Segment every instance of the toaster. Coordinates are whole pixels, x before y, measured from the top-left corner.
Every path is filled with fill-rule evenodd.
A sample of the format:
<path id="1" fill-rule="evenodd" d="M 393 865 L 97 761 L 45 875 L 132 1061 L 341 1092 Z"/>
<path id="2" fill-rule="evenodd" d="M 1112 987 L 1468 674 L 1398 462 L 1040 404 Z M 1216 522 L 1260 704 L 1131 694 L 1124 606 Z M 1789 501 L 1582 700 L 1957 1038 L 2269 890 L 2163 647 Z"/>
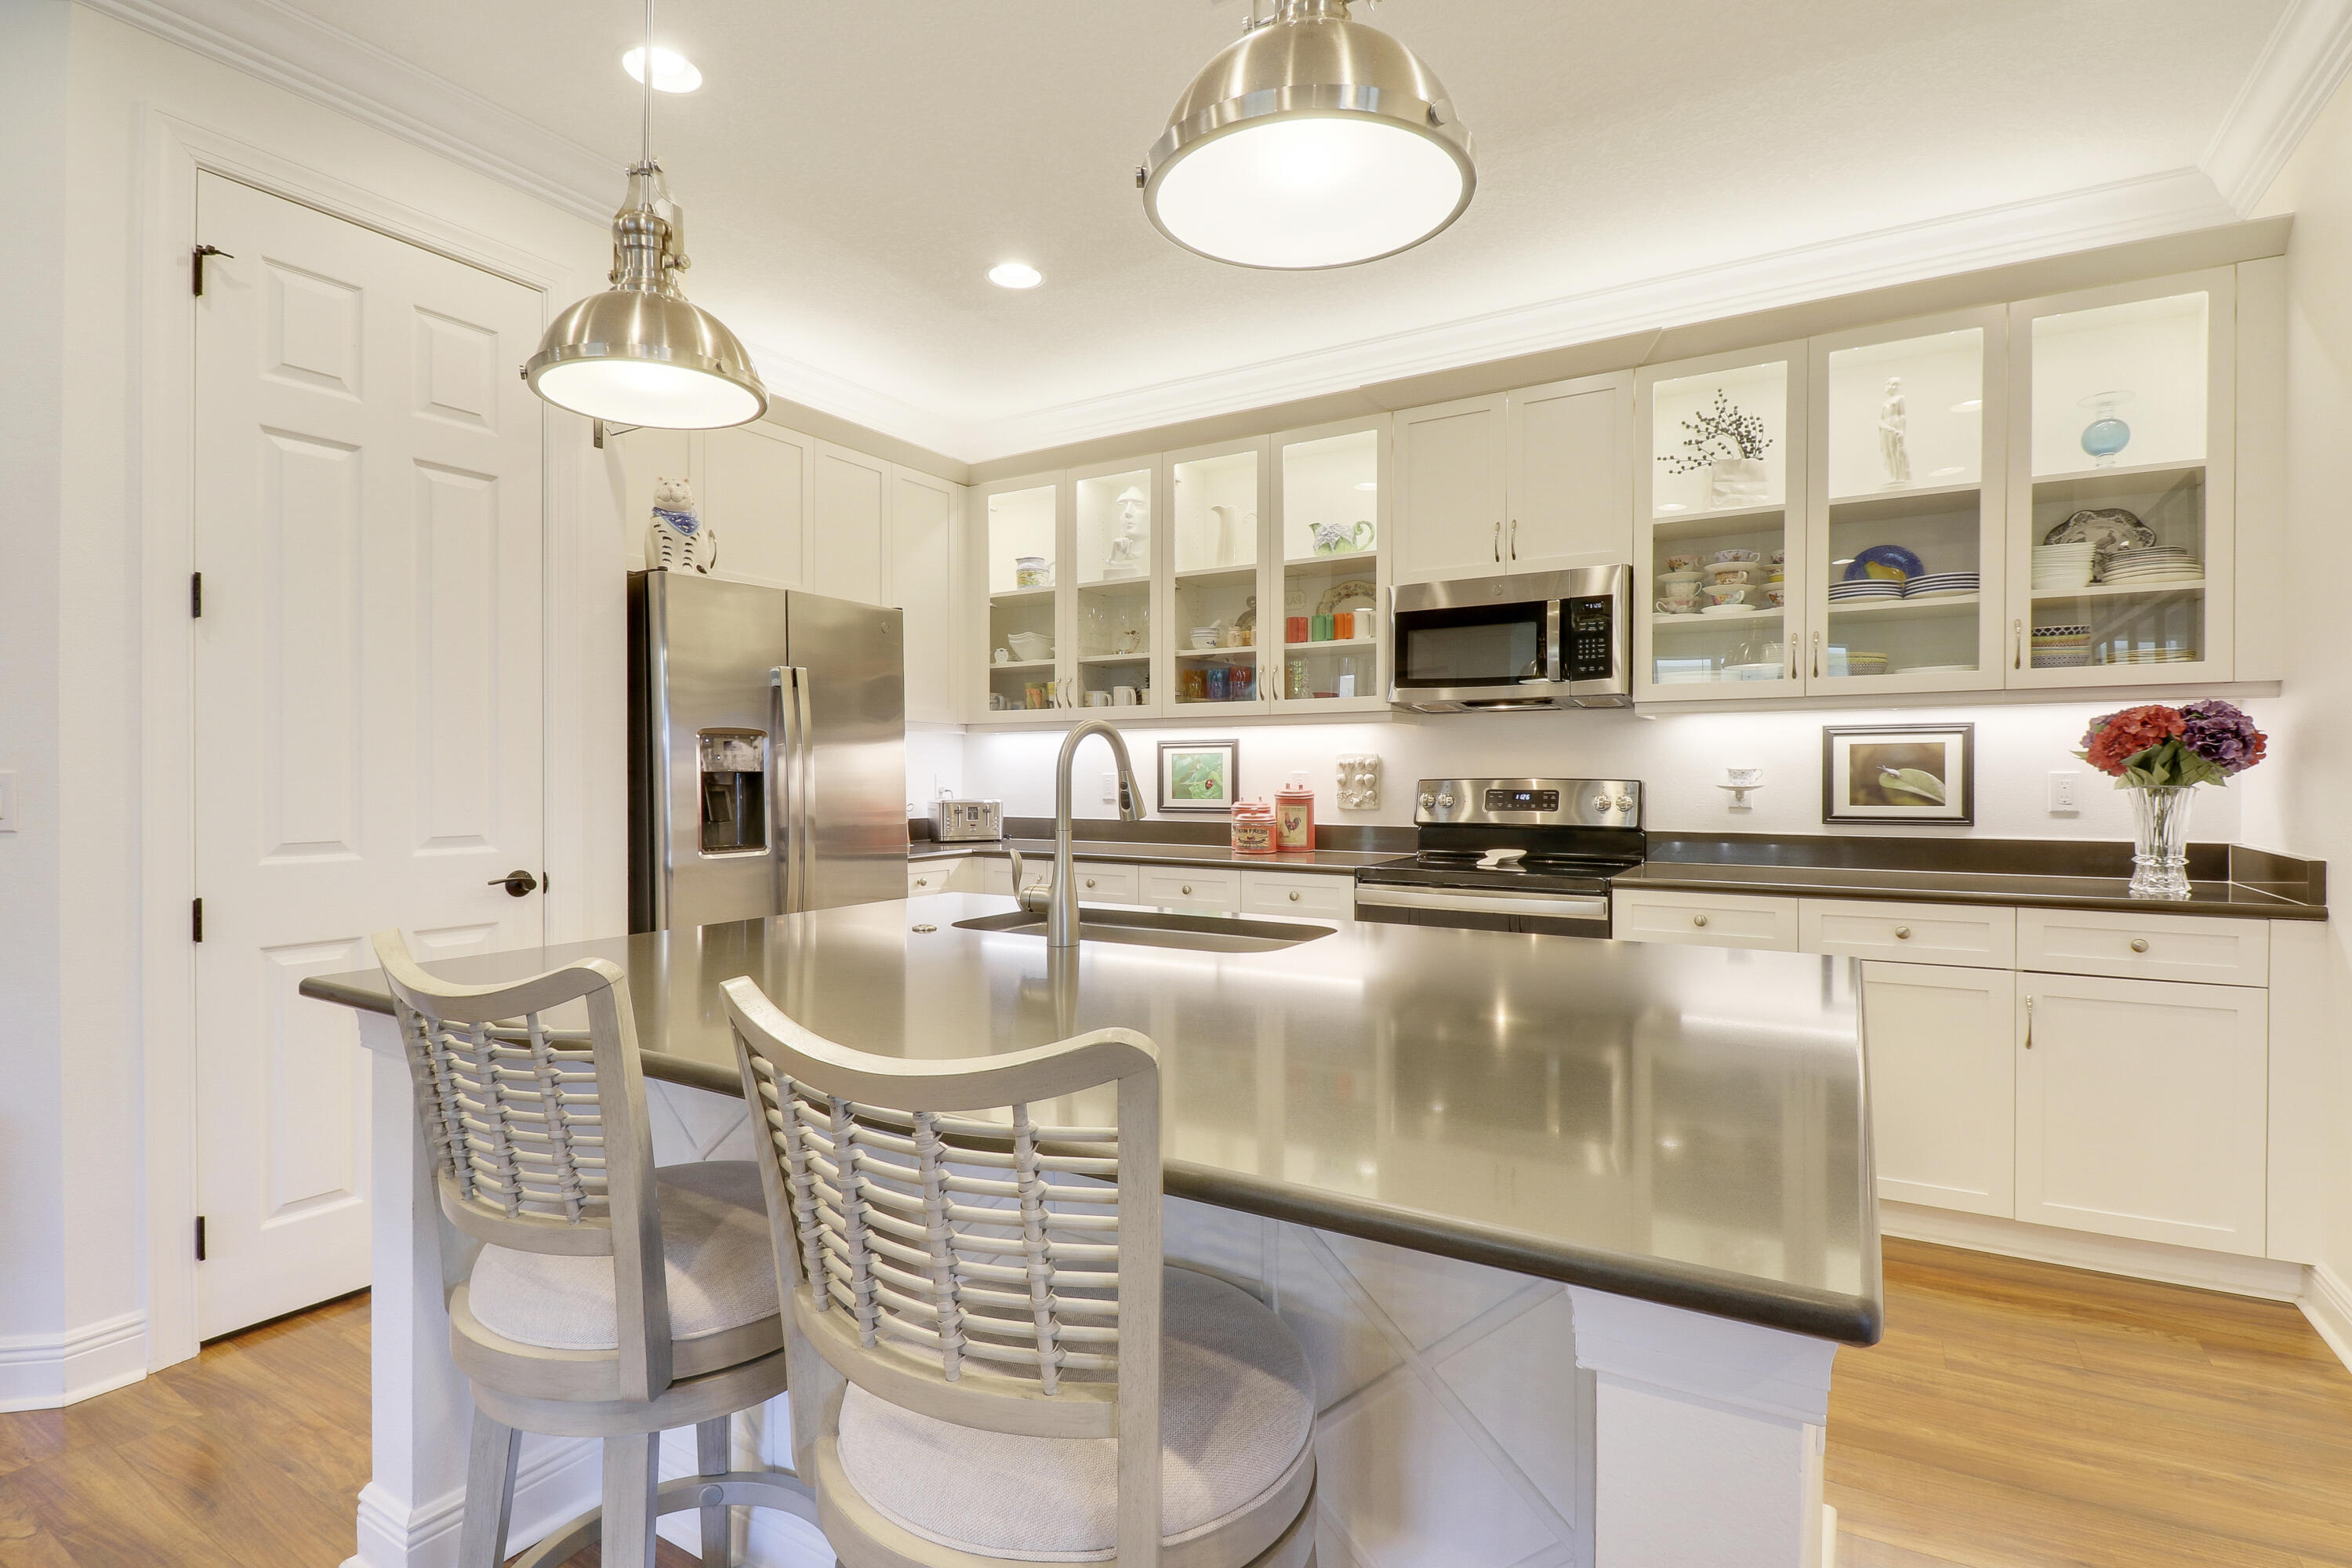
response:
<path id="1" fill-rule="evenodd" d="M 994 841 L 1002 837 L 1002 803 L 995 800 L 969 800 L 940 799 L 933 804 L 933 822 L 936 840 L 943 842 Z"/>

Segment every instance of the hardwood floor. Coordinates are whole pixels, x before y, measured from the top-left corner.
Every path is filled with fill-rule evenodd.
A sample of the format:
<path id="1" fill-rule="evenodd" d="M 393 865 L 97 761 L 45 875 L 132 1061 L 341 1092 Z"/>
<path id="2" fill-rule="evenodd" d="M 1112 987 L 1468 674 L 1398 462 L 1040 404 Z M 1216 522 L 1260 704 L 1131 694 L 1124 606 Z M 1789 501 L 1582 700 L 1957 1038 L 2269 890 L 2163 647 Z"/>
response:
<path id="1" fill-rule="evenodd" d="M 1888 1333 L 1877 1348 L 1839 1353 L 1827 1444 L 1827 1500 L 1838 1509 L 1843 1568 L 2352 1568 L 2352 1377 L 2294 1307 L 1891 1239 L 1885 1244 Z"/>
<path id="2" fill-rule="evenodd" d="M 1827 1446 L 1828 1500 L 1840 1510 L 1839 1564 L 1859 1568 L 2352 1568 L 2352 1378 L 2291 1307 L 1892 1240 L 1885 1244 L 1889 1334 L 1880 1347 L 1839 1355 Z M 367 1474 L 367 1301 L 361 1296 L 211 1345 L 195 1360 L 64 1411 L 0 1415 L 0 1568 L 335 1568 L 353 1549 L 353 1500 Z M 662 1568 L 692 1568 L 692 1558 L 664 1543 Z"/>

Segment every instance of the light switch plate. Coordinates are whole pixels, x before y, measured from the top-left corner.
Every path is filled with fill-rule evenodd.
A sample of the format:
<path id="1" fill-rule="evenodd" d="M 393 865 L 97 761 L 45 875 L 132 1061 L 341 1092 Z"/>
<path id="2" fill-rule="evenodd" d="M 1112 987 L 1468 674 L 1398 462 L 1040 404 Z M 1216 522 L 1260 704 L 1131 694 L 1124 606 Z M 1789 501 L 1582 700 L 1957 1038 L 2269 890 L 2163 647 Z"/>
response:
<path id="1" fill-rule="evenodd" d="M 16 830 L 15 816 L 16 791 L 16 773 L 12 771 L 0 771 L 0 832 L 13 832 Z"/>
<path id="2" fill-rule="evenodd" d="M 1107 771 L 1102 775 L 1102 793 L 1101 799 L 1104 804 L 1116 805 L 1118 797 L 1117 774 L 1115 771 Z"/>
<path id="3" fill-rule="evenodd" d="M 2080 809 L 2080 772 L 2073 770 L 2054 770 L 2048 774 L 2048 811 L 2053 815 L 2076 815 Z"/>

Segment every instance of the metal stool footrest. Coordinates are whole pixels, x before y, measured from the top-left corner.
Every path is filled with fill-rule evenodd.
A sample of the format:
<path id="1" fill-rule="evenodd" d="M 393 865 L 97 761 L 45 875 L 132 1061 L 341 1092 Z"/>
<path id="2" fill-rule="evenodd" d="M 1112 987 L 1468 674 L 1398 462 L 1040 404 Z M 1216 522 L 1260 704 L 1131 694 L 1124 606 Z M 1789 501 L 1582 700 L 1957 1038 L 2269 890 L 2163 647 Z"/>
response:
<path id="1" fill-rule="evenodd" d="M 814 1491 L 790 1469 L 776 1468 L 679 1478 L 661 1483 L 656 1491 L 656 1514 L 662 1515 L 691 1510 L 740 1505 L 778 1510 L 796 1515 L 814 1525 L 819 1521 Z M 509 1568 L 554 1568 L 601 1538 L 603 1508 L 599 1505 L 576 1517 L 514 1560 Z"/>

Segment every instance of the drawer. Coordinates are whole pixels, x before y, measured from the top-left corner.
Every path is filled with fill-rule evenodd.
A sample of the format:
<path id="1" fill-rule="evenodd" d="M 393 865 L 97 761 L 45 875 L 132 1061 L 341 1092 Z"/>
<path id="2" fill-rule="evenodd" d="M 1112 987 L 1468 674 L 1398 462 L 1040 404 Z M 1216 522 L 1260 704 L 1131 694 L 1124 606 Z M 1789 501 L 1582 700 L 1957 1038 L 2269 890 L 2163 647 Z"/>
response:
<path id="1" fill-rule="evenodd" d="M 1074 865 L 1074 878 L 1079 900 L 1083 903 L 1133 903 L 1139 901 L 1139 876 L 1136 865 L 1079 861 Z"/>
<path id="2" fill-rule="evenodd" d="M 1239 912 L 1241 899 L 1241 874 L 1238 870 L 1159 867 L 1146 864 L 1139 867 L 1141 893 L 1138 901 L 1148 905 L 1205 910 L 1229 913 Z"/>
<path id="3" fill-rule="evenodd" d="M 2263 921 L 2101 911 L 2030 909 L 2018 910 L 2018 967 L 2030 971 L 2260 986 L 2268 985 L 2268 923 Z"/>
<path id="4" fill-rule="evenodd" d="M 929 858 L 909 864 L 908 877 L 908 897 L 926 896 L 949 890 L 960 868 L 968 863 L 968 857 Z"/>
<path id="5" fill-rule="evenodd" d="M 2015 966 L 2017 911 L 2009 908 L 1804 899 L 1799 904 L 1800 951 L 1866 959 L 2002 969 Z"/>
<path id="6" fill-rule="evenodd" d="M 1796 899 L 1642 889 L 1619 889 L 1612 896 L 1612 935 L 1617 939 L 1790 952 L 1798 950 L 1798 902 Z"/>
<path id="7" fill-rule="evenodd" d="M 1353 876 L 1243 869 L 1240 874 L 1242 911 L 1255 914 L 1288 915 L 1342 920 L 1353 918 Z"/>

